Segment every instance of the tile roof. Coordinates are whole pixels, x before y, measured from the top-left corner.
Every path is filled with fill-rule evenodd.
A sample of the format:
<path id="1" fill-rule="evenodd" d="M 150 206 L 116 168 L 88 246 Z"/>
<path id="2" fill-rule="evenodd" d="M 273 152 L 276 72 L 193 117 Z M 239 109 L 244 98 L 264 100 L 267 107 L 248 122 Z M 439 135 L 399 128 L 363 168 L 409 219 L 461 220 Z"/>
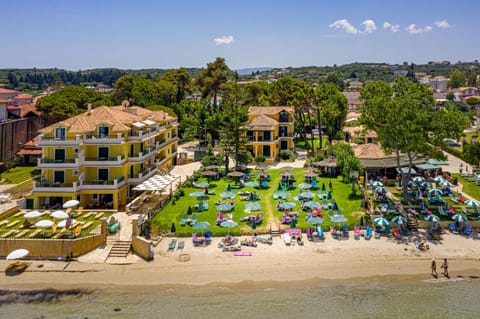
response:
<path id="1" fill-rule="evenodd" d="M 343 128 L 343 132 L 348 133 L 349 133 L 352 138 L 358 137 L 361 136 L 373 138 L 377 138 L 377 134 L 375 131 L 368 129 L 364 129 L 366 128 L 362 125 L 358 125 L 360 126 L 347 126 Z"/>
<path id="2" fill-rule="evenodd" d="M 267 115 L 277 114 L 281 112 L 282 111 L 286 111 L 290 113 L 294 113 L 295 110 L 293 106 L 251 106 L 248 111 L 249 114 L 258 115 L 262 114 Z"/>
<path id="3" fill-rule="evenodd" d="M 355 155 L 358 159 L 374 159 L 387 158 L 396 157 L 395 153 L 390 154 L 386 154 L 382 147 L 378 144 L 369 143 L 365 144 L 360 144 L 352 147 L 354 151 Z"/>
<path id="4" fill-rule="evenodd" d="M 37 110 L 35 103 L 28 103 L 30 104 L 21 105 L 20 116 L 21 117 L 23 118 L 24 117 L 29 113 L 31 112 L 39 116 L 41 115 L 41 112 Z"/>
<path id="5" fill-rule="evenodd" d="M 152 119 L 158 122 L 172 119 L 174 118 L 162 111 L 151 111 L 141 107 L 131 106 L 133 107 L 115 106 L 111 107 L 105 106 L 98 106 L 100 107 L 93 108 L 90 113 L 88 111 L 73 117 L 49 126 L 40 130 L 41 133 L 51 132 L 55 127 L 62 126 L 67 127 L 69 132 L 74 133 L 94 132 L 99 124 L 108 124 L 112 126 L 112 131 L 115 132 L 129 131 L 132 123 L 142 121 L 148 119 Z"/>
<path id="6" fill-rule="evenodd" d="M 33 99 L 33 96 L 28 94 L 19 94 L 15 96 L 12 98 L 16 100 L 21 99 Z"/>
<path id="7" fill-rule="evenodd" d="M 262 114 L 254 118 L 251 122 L 246 125 L 247 129 L 252 130 L 263 130 L 261 131 L 270 130 L 274 130 L 275 126 L 279 124 L 278 123 L 277 121 L 267 116 Z"/>
<path id="8" fill-rule="evenodd" d="M 21 92 L 14 90 L 7 89 L 3 88 L 0 88 L 0 94 L 5 93 L 3 94 L 7 93 L 12 94 L 16 93 L 18 94 Z"/>

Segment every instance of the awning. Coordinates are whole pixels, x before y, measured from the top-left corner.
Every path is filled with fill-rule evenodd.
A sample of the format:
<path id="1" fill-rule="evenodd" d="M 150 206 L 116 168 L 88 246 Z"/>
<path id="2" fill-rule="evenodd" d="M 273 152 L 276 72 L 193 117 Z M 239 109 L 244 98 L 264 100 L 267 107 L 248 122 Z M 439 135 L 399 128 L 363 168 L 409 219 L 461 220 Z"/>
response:
<path id="1" fill-rule="evenodd" d="M 135 122 L 133 123 L 132 124 L 132 125 L 137 127 L 138 128 L 142 128 L 146 126 L 147 125 L 141 122 Z"/>
<path id="2" fill-rule="evenodd" d="M 426 163 L 424 164 L 422 164 L 416 165 L 416 168 L 420 170 L 435 170 L 439 167 L 436 165 L 434 165 Z"/>
<path id="3" fill-rule="evenodd" d="M 408 174 L 409 172 L 409 168 L 407 167 L 402 167 L 399 169 L 400 168 L 396 168 L 397 172 L 400 174 Z M 417 174 L 416 170 L 412 167 L 410 171 L 410 174 L 413 175 L 417 175 Z"/>
<path id="4" fill-rule="evenodd" d="M 156 175 L 134 187 L 133 190 L 142 191 L 162 191 L 173 183 L 180 178 L 179 176 L 167 175 Z"/>
<path id="5" fill-rule="evenodd" d="M 436 165 L 447 165 L 450 164 L 446 161 L 443 161 L 434 159 L 429 159 L 427 162 L 427 164 Z"/>
<path id="6" fill-rule="evenodd" d="M 147 125 L 152 125 L 156 124 L 156 122 L 148 119 L 146 120 L 144 120 L 143 123 L 145 123 Z"/>

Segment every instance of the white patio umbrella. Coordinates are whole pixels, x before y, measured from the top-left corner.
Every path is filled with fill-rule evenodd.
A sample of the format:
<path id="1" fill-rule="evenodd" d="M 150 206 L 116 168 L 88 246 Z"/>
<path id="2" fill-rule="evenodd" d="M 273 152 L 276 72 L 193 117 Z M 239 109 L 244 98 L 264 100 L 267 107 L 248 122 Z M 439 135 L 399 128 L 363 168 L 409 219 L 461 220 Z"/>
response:
<path id="1" fill-rule="evenodd" d="M 480 205 L 477 201 L 473 200 L 466 200 L 464 203 L 465 205 L 473 207 L 477 207 L 480 206 Z"/>
<path id="2" fill-rule="evenodd" d="M 66 226 L 66 224 L 68 220 L 66 219 L 65 219 L 61 221 L 56 225 L 60 228 L 65 228 Z M 70 225 L 74 225 L 76 222 L 76 220 L 74 219 L 72 219 Z"/>
<path id="3" fill-rule="evenodd" d="M 397 224 L 399 225 L 403 225 L 407 224 L 407 222 L 406 218 L 402 217 L 404 216 L 396 216 L 391 219 L 392 222 Z"/>
<path id="4" fill-rule="evenodd" d="M 415 177 L 414 176 L 413 181 L 416 183 L 420 183 L 426 180 L 424 179 L 426 178 L 419 176 Z"/>
<path id="5" fill-rule="evenodd" d="M 75 207 L 79 205 L 81 203 L 77 200 L 73 200 L 75 199 L 71 200 L 68 200 L 68 201 L 64 203 L 62 207 L 66 209 Z"/>
<path id="6" fill-rule="evenodd" d="M 436 222 L 440 221 L 440 218 L 437 216 L 433 214 L 431 214 L 429 215 L 424 218 L 426 222 L 427 221 L 432 222 Z"/>
<path id="7" fill-rule="evenodd" d="M 54 212 L 50 214 L 50 216 L 56 219 L 65 219 L 69 218 L 69 216 L 66 212 L 59 210 L 58 211 L 54 211 Z"/>
<path id="8" fill-rule="evenodd" d="M 452 215 L 452 220 L 454 220 L 460 222 L 465 222 L 467 221 L 467 217 L 461 214 L 457 214 L 459 213 Z"/>
<path id="9" fill-rule="evenodd" d="M 452 186 L 452 185 L 451 183 L 447 181 L 444 181 L 440 183 L 440 186 L 447 188 L 448 186 L 448 188 Z"/>
<path id="10" fill-rule="evenodd" d="M 389 225 L 389 221 L 386 218 L 382 217 L 378 217 L 380 218 L 375 218 L 374 222 L 376 225 L 385 227 Z"/>
<path id="11" fill-rule="evenodd" d="M 18 249 L 13 251 L 7 255 L 6 260 L 14 260 L 23 258 L 27 256 L 30 252 L 26 249 Z"/>
<path id="12" fill-rule="evenodd" d="M 32 211 L 25 213 L 23 216 L 24 218 L 29 219 L 33 219 L 38 218 L 42 216 L 42 215 L 43 214 L 38 211 Z"/>
<path id="13" fill-rule="evenodd" d="M 435 196 L 440 196 L 444 193 L 441 190 L 437 189 L 433 189 L 429 191 L 429 194 Z"/>
<path id="14" fill-rule="evenodd" d="M 53 226 L 54 224 L 54 222 L 50 220 L 41 220 L 35 224 L 35 227 L 40 228 L 49 228 Z"/>

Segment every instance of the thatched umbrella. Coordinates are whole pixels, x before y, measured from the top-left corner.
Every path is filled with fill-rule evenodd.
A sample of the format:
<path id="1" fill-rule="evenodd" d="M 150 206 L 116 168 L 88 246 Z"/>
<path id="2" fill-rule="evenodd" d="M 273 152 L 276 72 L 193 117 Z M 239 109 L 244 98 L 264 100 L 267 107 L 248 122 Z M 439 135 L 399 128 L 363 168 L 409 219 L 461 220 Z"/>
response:
<path id="1" fill-rule="evenodd" d="M 245 173 L 238 171 L 235 171 L 228 173 L 227 176 L 234 177 L 241 177 L 245 175 Z"/>
<path id="2" fill-rule="evenodd" d="M 317 174 L 312 172 L 308 172 L 304 174 L 304 176 L 310 178 L 316 177 L 319 175 Z"/>
<path id="3" fill-rule="evenodd" d="M 295 168 L 291 166 L 284 166 L 286 167 L 282 167 L 281 169 L 287 171 L 292 170 Z"/>
<path id="4" fill-rule="evenodd" d="M 283 176 L 288 177 L 294 176 L 294 173 L 290 172 L 282 172 L 281 174 L 282 178 Z"/>
<path id="5" fill-rule="evenodd" d="M 206 167 L 206 169 L 211 170 L 220 168 L 222 166 L 216 165 L 210 165 Z"/>
<path id="6" fill-rule="evenodd" d="M 210 182 L 210 178 L 213 177 L 217 176 L 218 174 L 218 172 L 210 170 L 206 170 L 208 171 L 202 171 L 201 174 L 202 176 L 206 176 Z"/>

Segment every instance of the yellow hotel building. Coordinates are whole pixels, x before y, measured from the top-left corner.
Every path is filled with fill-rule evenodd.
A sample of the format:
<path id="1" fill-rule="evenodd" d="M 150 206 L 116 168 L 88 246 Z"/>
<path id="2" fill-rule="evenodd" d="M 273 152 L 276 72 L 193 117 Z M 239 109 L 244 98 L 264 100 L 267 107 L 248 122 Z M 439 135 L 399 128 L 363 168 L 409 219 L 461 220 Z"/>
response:
<path id="1" fill-rule="evenodd" d="M 178 134 L 178 120 L 162 111 L 151 111 L 141 107 L 108 106 L 99 106 L 84 113 L 42 129 L 38 144 L 42 149 L 42 158 L 38 159 L 37 168 L 41 170 L 41 181 L 35 184 L 32 194 L 27 198 L 27 208 L 39 209 L 60 207 L 66 200 L 75 199 L 80 200 L 80 206 L 118 209 L 127 204 L 133 195 L 132 188 L 157 173 L 157 169 L 167 169 L 176 164 L 176 158 Z"/>
<path id="2" fill-rule="evenodd" d="M 248 109 L 249 124 L 246 125 L 246 133 L 248 142 L 246 147 L 251 153 L 253 157 L 260 155 L 265 156 L 265 163 L 271 164 L 275 162 L 278 158 L 281 150 L 295 150 L 294 135 L 294 107 L 280 106 L 253 106 Z"/>

